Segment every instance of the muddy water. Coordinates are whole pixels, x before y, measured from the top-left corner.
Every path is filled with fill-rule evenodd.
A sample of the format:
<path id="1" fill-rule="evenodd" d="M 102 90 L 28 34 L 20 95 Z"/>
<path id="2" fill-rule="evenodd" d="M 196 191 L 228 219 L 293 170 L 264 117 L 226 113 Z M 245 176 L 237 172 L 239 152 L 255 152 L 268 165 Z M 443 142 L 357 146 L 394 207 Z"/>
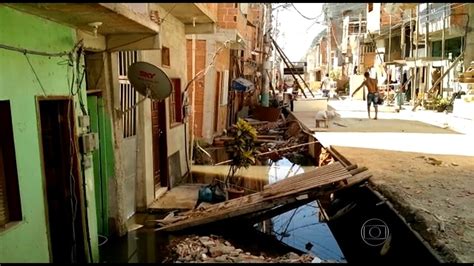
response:
<path id="1" fill-rule="evenodd" d="M 279 240 L 288 245 L 303 252 L 310 252 L 322 259 L 340 262 L 345 262 L 344 257 L 335 239 L 326 223 L 321 223 L 318 218 L 319 210 L 316 202 L 312 202 L 283 214 L 277 216 L 265 222 L 265 228 L 259 224 L 255 226 L 261 231 L 274 236 Z M 290 162 L 287 157 L 275 162 L 270 161 L 265 165 L 251 166 L 246 169 L 240 169 L 236 174 L 244 178 L 241 188 L 250 193 L 262 190 L 264 185 L 274 182 L 315 169 L 314 166 L 307 165 L 303 166 Z M 223 177 L 227 174 L 229 167 L 225 165 L 219 166 L 197 165 L 193 167 L 193 177 L 197 183 L 211 183 L 214 177 Z M 215 160 L 220 161 L 228 159 L 220 153 L 216 151 L 212 154 Z"/>
<path id="2" fill-rule="evenodd" d="M 290 251 L 299 251 L 303 253 L 309 252 L 324 260 L 345 262 L 344 257 L 333 235 L 325 223 L 318 222 L 318 208 L 315 201 L 272 218 L 265 222 L 265 228 L 260 227 L 261 222 L 254 227 L 272 239 L 256 233 L 254 229 L 238 229 L 239 233 L 228 236 L 230 241 L 242 242 L 241 248 L 257 254 L 259 250 L 268 254 L 278 251 L 282 255 Z M 100 247 L 101 262 L 110 263 L 120 263 L 165 262 L 170 258 L 170 241 L 186 237 L 156 232 L 149 228 L 143 227 L 137 230 L 130 231 L 126 237 L 110 239 Z M 262 190 L 264 185 L 314 169 L 314 166 L 303 166 L 292 163 L 288 159 L 284 158 L 276 162 L 270 162 L 266 165 L 252 166 L 237 173 L 244 178 L 243 186 L 248 193 Z M 193 178 L 196 183 L 210 183 L 215 176 L 226 176 L 229 166 L 213 166 L 195 165 L 193 169 Z M 159 219 L 166 214 L 159 215 L 155 214 L 138 214 L 135 223 L 140 225 L 144 220 L 153 219 Z M 224 232 L 235 232 L 237 228 L 220 228 Z M 268 249 L 273 238 L 283 245 L 274 244 Z M 208 234 L 214 232 L 204 232 L 203 235 Z M 99 240 L 104 243 L 104 238 Z"/>

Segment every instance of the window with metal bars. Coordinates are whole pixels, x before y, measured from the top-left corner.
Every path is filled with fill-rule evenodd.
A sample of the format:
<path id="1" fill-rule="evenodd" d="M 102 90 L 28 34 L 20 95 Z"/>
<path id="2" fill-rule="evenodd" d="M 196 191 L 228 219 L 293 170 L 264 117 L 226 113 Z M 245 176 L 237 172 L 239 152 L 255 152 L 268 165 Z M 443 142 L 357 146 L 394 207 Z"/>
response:
<path id="1" fill-rule="evenodd" d="M 9 101 L 0 101 L 0 123 L 3 127 L 0 131 L 0 229 L 10 222 L 22 220 L 21 204 L 20 199 L 18 177 L 17 171 L 15 149 L 14 145 L 13 128 Z"/>
<path id="2" fill-rule="evenodd" d="M 132 64 L 138 61 L 138 51 L 119 51 L 118 54 L 118 75 L 120 90 L 120 103 L 121 111 L 124 112 L 122 119 L 123 131 L 123 138 L 132 137 L 136 135 L 136 108 L 131 108 L 136 104 L 137 100 L 137 94 L 135 90 L 130 83 L 128 77 L 128 67 Z"/>

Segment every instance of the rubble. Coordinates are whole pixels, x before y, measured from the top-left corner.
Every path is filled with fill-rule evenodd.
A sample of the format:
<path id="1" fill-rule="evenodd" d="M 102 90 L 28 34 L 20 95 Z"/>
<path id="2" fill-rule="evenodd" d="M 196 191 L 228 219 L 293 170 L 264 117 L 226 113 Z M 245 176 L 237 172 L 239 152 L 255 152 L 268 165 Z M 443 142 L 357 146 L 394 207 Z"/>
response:
<path id="1" fill-rule="evenodd" d="M 228 241 L 224 240 L 222 237 L 213 235 L 209 236 L 198 236 L 192 235 L 176 243 L 172 244 L 172 262 L 175 263 L 301 263 L 322 262 L 324 261 L 312 255 L 308 254 L 299 255 L 293 252 L 291 252 L 279 257 L 266 257 L 262 255 L 254 255 L 249 252 L 244 252 L 242 249 L 236 248 Z"/>

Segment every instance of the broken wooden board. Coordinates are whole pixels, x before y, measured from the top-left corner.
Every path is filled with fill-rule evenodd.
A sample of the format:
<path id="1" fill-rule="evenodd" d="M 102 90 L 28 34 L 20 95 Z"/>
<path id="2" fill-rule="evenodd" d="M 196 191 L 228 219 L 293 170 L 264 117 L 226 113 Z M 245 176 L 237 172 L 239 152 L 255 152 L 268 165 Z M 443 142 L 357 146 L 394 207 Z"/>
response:
<path id="1" fill-rule="evenodd" d="M 315 198 L 348 186 L 348 184 L 341 183 L 352 177 L 351 173 L 339 162 L 315 169 L 313 171 L 287 178 L 265 187 L 263 191 L 237 198 L 196 210 L 193 210 L 183 213 L 184 219 L 172 218 L 177 220 L 167 223 L 161 223 L 162 227 L 155 230 L 158 231 L 176 231 L 221 221 L 228 219 L 243 218 L 259 213 L 263 215 L 267 211 L 276 208 L 284 209 L 284 205 L 291 204 L 295 206 L 307 203 L 309 198 Z M 356 174 L 361 178 L 367 178 L 362 175 L 365 171 Z"/>

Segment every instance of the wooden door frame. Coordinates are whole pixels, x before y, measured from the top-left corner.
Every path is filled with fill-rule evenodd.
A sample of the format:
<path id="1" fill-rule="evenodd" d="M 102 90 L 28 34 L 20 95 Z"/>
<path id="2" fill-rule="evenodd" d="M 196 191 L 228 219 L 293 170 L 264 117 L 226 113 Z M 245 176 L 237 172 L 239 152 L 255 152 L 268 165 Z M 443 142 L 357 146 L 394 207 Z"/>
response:
<path id="1" fill-rule="evenodd" d="M 170 187 L 169 173 L 168 156 L 167 136 L 166 109 L 166 104 L 165 100 L 153 100 L 152 98 L 150 108 L 153 116 L 153 102 L 158 102 L 158 126 L 163 132 L 164 143 L 159 143 L 160 147 L 160 156 L 159 161 L 165 163 L 160 164 L 160 187 L 166 187 L 168 190 Z M 155 189 L 156 185 L 154 175 L 153 178 L 153 184 L 154 192 L 156 192 Z M 151 129 L 152 141 L 156 141 L 153 139 L 153 124 L 151 124 Z M 163 186 L 163 178 L 166 178 L 166 186 Z M 155 158 L 152 150 L 153 166 Z M 160 138 L 156 140 L 160 142 Z M 154 168 L 153 170 L 153 176 L 154 174 Z M 163 144 L 163 147 L 160 145 Z"/>
<path id="2" fill-rule="evenodd" d="M 68 101 L 72 104 L 71 115 L 74 118 L 71 122 L 73 136 L 74 147 L 76 155 L 74 159 L 77 166 L 73 173 L 76 175 L 80 194 L 76 196 L 79 202 L 81 218 L 81 226 L 84 246 L 80 248 L 84 249 L 85 260 L 88 261 L 90 256 L 87 246 L 89 242 L 86 228 L 87 224 L 86 217 L 86 210 L 84 202 L 83 177 L 81 173 L 81 166 L 79 158 L 79 148 L 78 144 L 76 122 L 75 123 L 76 114 L 74 106 L 74 97 L 70 96 L 35 96 L 36 112 L 38 135 L 39 151 L 41 168 L 43 192 L 43 202 L 45 210 L 44 214 L 45 216 L 45 221 L 48 243 L 48 248 L 50 261 L 52 262 L 53 257 L 49 219 L 49 212 L 47 192 L 47 184 L 44 160 L 42 135 L 40 102 L 45 101 Z"/>

